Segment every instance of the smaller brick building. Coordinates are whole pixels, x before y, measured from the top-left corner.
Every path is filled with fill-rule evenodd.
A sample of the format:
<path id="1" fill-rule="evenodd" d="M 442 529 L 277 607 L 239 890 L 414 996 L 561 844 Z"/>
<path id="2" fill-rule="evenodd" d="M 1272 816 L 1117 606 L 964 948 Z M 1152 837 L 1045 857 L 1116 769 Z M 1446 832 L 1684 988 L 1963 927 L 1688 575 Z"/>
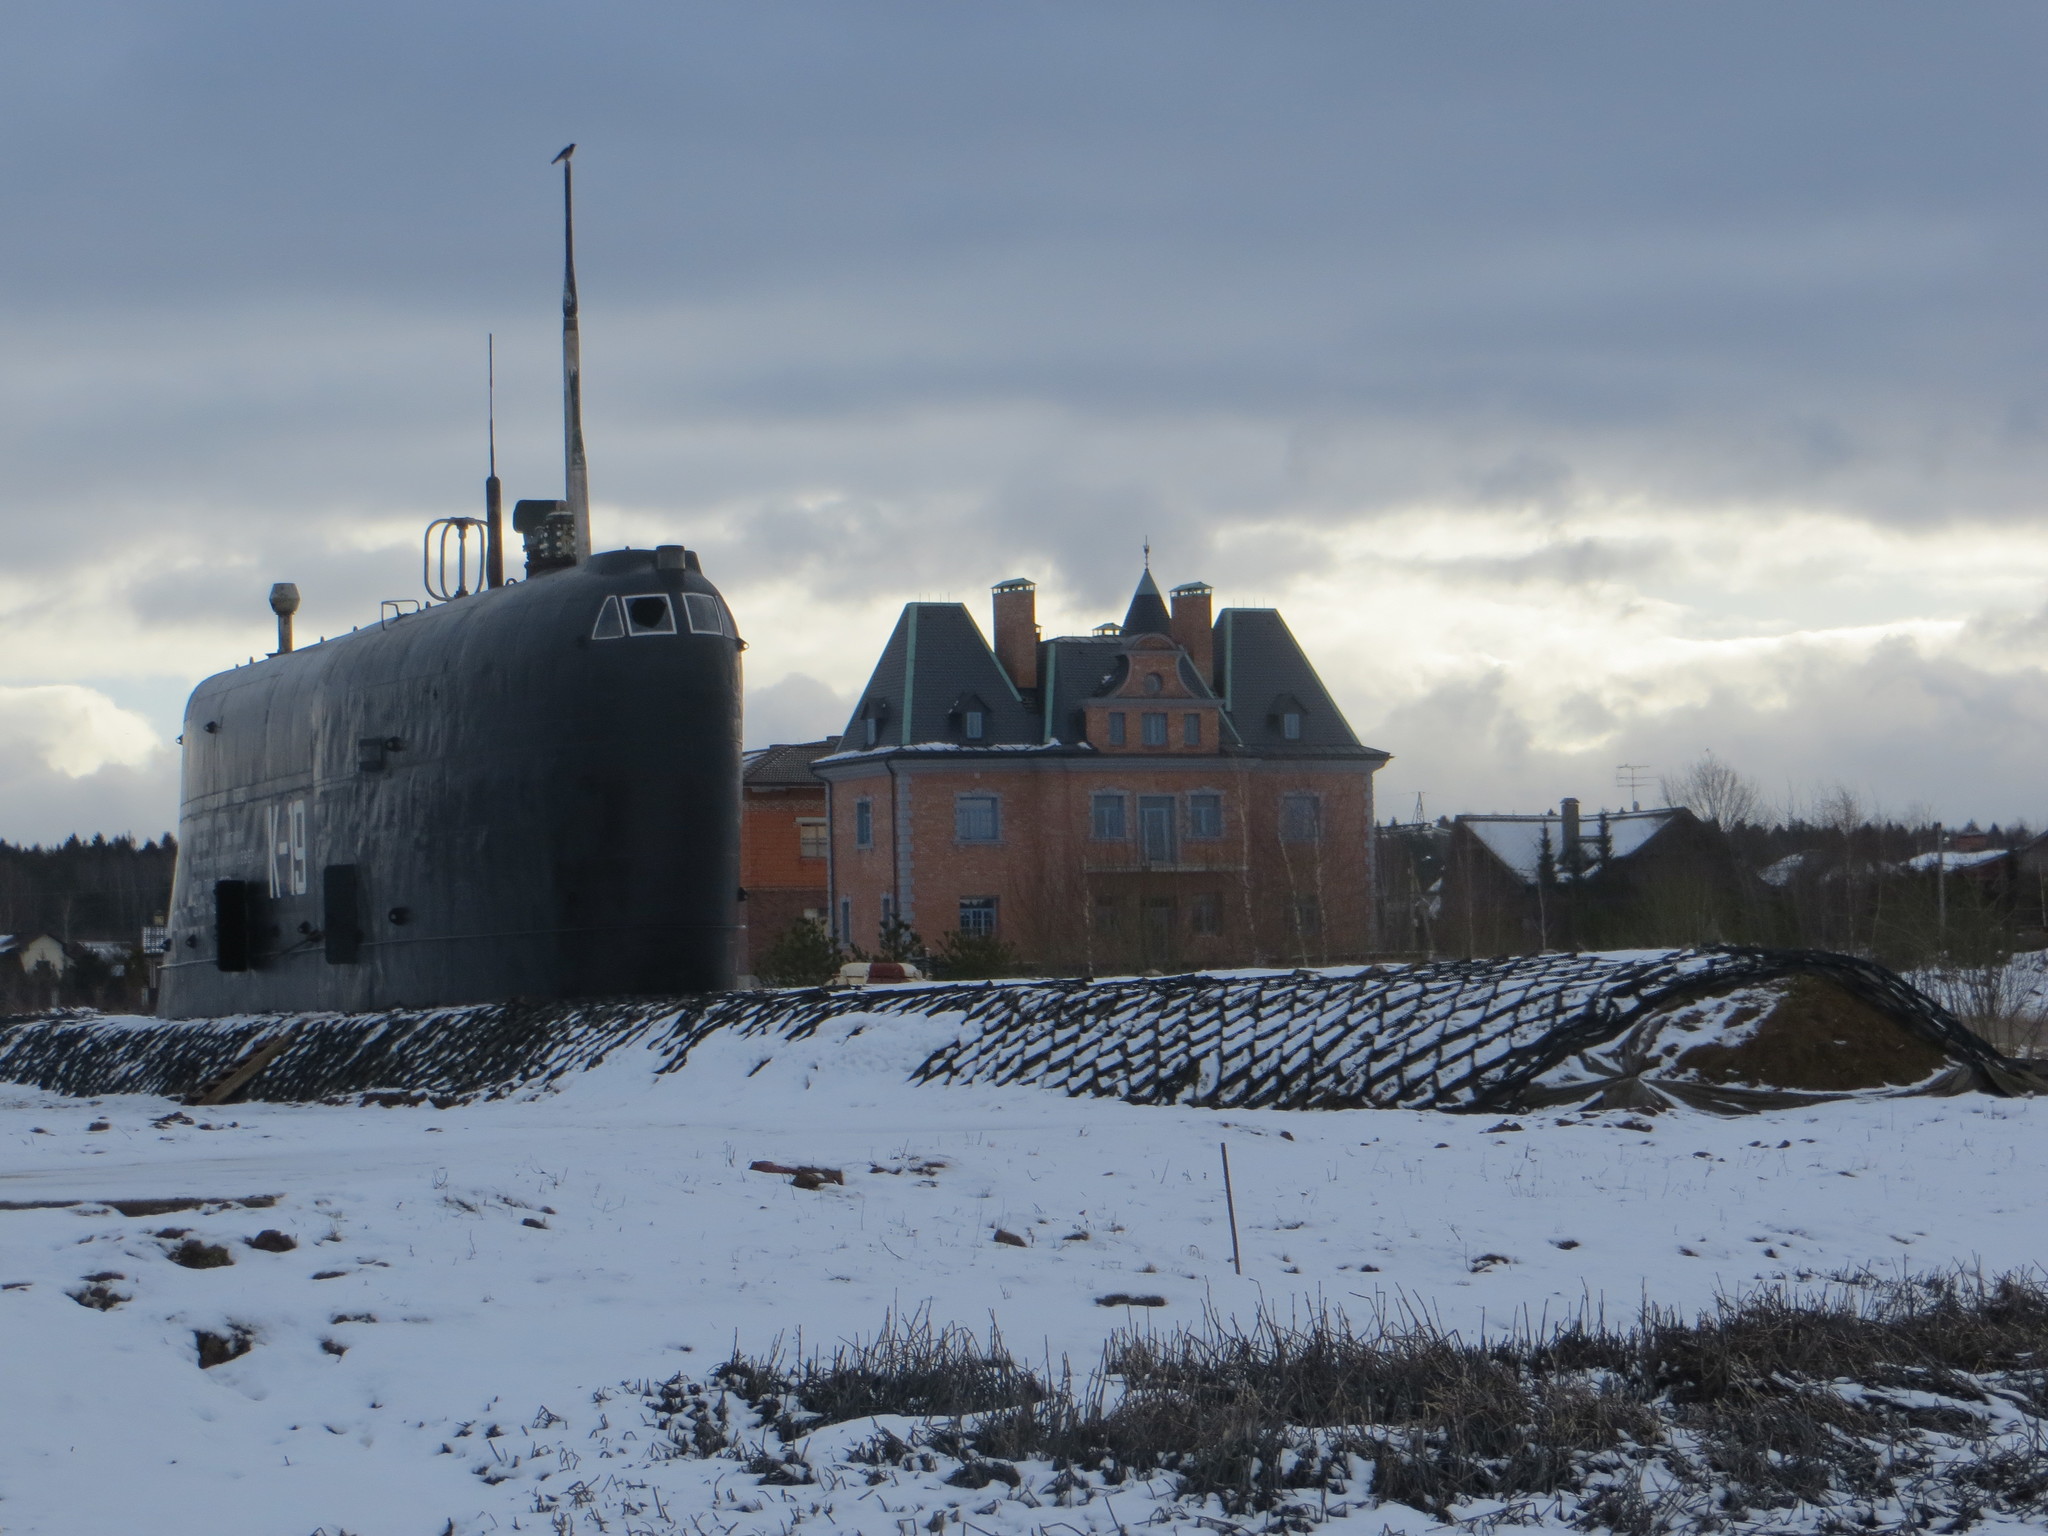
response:
<path id="1" fill-rule="evenodd" d="M 759 957 L 799 919 L 828 920 L 827 786 L 812 770 L 812 763 L 834 750 L 836 743 L 828 739 L 798 744 L 780 744 L 746 754 L 743 766 L 742 887 L 747 895 L 741 911 L 745 923 L 744 974 L 758 974 Z"/>
<path id="2" fill-rule="evenodd" d="M 957 602 L 906 605 L 835 753 L 814 764 L 829 787 L 832 927 L 843 942 L 871 946 L 890 918 L 899 918 L 932 944 L 949 931 L 998 936 L 1044 973 L 1090 973 L 1251 963 L 1317 963 L 1362 956 L 1374 947 L 1372 776 L 1388 755 L 1359 743 L 1276 610 L 1232 608 L 1211 616 L 1211 588 L 1193 582 L 1173 590 L 1171 607 L 1146 571 L 1122 622 L 1085 636 L 1039 637 L 1033 583 L 1011 579 L 994 588 L 994 646 Z"/>

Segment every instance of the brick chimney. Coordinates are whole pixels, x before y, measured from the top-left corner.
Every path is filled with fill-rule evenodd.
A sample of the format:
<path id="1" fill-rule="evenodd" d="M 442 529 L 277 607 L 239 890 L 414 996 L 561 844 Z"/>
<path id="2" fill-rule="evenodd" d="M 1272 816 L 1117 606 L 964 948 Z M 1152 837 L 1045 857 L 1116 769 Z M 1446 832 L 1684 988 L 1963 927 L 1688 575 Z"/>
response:
<path id="1" fill-rule="evenodd" d="M 1204 681 L 1214 685 L 1212 588 L 1205 583 L 1193 582 L 1174 587 L 1171 593 L 1171 618 L 1170 637 L 1187 652 Z"/>
<path id="2" fill-rule="evenodd" d="M 1035 617 L 1035 583 L 1020 577 L 998 583 L 992 590 L 995 655 L 1017 689 L 1037 688 L 1037 652 L 1039 632 Z"/>

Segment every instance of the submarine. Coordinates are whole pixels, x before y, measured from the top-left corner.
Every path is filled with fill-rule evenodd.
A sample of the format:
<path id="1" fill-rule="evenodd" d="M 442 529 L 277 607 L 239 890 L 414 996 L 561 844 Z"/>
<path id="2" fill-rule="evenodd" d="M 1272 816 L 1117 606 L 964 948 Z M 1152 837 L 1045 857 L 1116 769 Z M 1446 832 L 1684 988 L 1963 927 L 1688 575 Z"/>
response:
<path id="1" fill-rule="evenodd" d="M 201 681 L 184 711 L 179 842 L 157 1012 L 170 1019 L 281 1012 L 362 1012 L 472 1003 L 700 993 L 735 985 L 740 934 L 741 635 L 728 604 L 683 544 L 592 552 L 581 414 L 571 146 L 563 152 L 565 499 L 519 501 L 511 522 L 524 547 L 524 580 L 508 580 L 493 414 L 484 518 L 443 518 L 428 526 L 422 564 L 427 600 L 386 601 L 376 621 L 300 649 L 293 644 L 294 585 L 273 587 L 279 650 Z"/>

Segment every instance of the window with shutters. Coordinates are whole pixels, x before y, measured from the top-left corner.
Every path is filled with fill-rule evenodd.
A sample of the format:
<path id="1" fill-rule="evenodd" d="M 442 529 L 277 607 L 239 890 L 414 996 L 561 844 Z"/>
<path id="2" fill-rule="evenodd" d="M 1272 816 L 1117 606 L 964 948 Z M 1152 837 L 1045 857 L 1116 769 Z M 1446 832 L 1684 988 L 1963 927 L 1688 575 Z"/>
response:
<path id="1" fill-rule="evenodd" d="M 999 797 L 987 794 L 964 794 L 956 796 L 956 837 L 960 842 L 993 843 L 1000 840 Z"/>
<path id="2" fill-rule="evenodd" d="M 1321 801 L 1318 795 L 1311 793 L 1288 793 L 1281 797 L 1281 838 L 1285 842 L 1314 844 L 1320 842 L 1322 833 Z"/>

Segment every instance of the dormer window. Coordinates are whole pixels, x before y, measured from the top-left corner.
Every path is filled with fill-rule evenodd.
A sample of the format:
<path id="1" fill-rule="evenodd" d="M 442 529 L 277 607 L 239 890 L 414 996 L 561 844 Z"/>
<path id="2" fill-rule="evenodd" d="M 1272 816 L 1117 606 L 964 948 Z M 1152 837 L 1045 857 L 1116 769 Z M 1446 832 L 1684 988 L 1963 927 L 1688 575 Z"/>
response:
<path id="1" fill-rule="evenodd" d="M 1159 673 L 1155 672 L 1146 673 L 1143 684 L 1144 692 L 1149 695 L 1156 695 L 1161 692 L 1163 685 L 1163 680 Z"/>
<path id="2" fill-rule="evenodd" d="M 987 737 L 988 709 L 985 701 L 977 695 L 967 694 L 957 698 L 948 712 L 949 720 L 962 739 L 971 743 L 983 742 Z"/>
<path id="3" fill-rule="evenodd" d="M 1274 700 L 1268 716 L 1270 726 L 1277 730 L 1282 739 L 1292 742 L 1302 740 L 1306 711 L 1300 700 L 1291 694 L 1283 694 Z"/>
<path id="4" fill-rule="evenodd" d="M 872 749 L 879 745 L 883 728 L 889 716 L 890 708 L 887 699 L 869 699 L 861 709 L 861 740 L 864 748 Z"/>

